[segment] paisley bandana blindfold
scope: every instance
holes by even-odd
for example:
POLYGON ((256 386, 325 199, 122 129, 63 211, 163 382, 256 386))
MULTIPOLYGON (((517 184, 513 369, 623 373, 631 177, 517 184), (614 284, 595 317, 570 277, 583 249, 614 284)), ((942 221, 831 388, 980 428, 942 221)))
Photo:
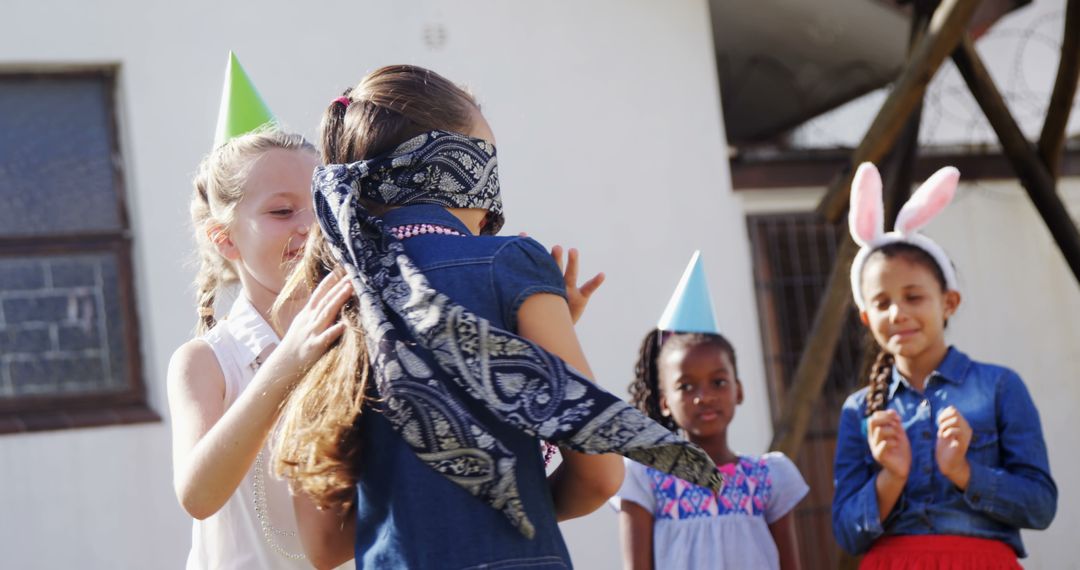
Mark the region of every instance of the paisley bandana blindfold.
POLYGON ((433 288, 380 220, 365 209, 363 199, 395 206, 429 202, 451 208, 487 208, 493 215, 489 228, 493 234, 502 223, 494 147, 485 141, 436 130, 405 142, 388 155, 366 161, 320 167, 314 172, 313 191, 317 217, 332 250, 354 284, 376 389, 388 421, 424 463, 503 513, 523 535, 531 538, 536 531, 522 505, 517 483, 515 455, 471 410, 481 406, 506 425, 537 438, 583 453, 616 453, 716 491, 723 481, 713 462, 700 448, 682 439, 583 376, 567 364, 530 341, 493 325, 433 288))

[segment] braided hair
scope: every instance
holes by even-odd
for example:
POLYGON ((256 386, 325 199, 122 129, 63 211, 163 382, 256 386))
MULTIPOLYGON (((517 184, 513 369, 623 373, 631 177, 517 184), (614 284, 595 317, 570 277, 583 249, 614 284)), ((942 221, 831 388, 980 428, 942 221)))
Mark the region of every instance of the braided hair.
POLYGON ((866 416, 872 415, 874 412, 886 410, 888 391, 895 358, 892 354, 884 350, 880 350, 870 371, 868 383, 869 389, 866 401, 866 416))
POLYGON ((672 350, 693 348, 702 345, 710 344, 727 353, 730 358, 737 379, 737 371, 736 354, 733 346, 726 338, 719 334, 666 332, 655 329, 648 333, 642 341, 637 362, 635 366, 634 378, 629 387, 632 405, 671 431, 676 432, 680 429, 672 417, 663 414, 660 405, 660 399, 662 391, 658 368, 658 363, 663 356, 672 350))
MULTIPOLYGON (((885 410, 887 406, 888 392, 895 360, 894 355, 880 348, 878 354, 870 370, 868 380, 869 389, 866 400, 865 416, 870 416, 875 412, 885 410)), ((871 253, 864 268, 869 266, 869 260, 879 256, 887 259, 902 258, 912 263, 923 266, 930 270, 944 292, 947 288, 947 284, 943 270, 929 253, 917 246, 903 242, 894 242, 880 247, 871 253)))

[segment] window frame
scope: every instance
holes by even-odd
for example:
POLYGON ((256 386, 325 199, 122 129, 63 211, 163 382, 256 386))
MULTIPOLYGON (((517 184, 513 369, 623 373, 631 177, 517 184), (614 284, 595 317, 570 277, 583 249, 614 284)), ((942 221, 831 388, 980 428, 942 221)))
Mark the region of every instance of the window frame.
POLYGON ((148 406, 142 359, 136 293, 134 285, 133 240, 130 222, 121 148, 117 103, 119 65, 106 64, 52 69, 0 69, 0 84, 16 81, 90 79, 102 81, 105 92, 105 108, 110 155, 118 230, 64 233, 60 232, 31 236, 0 236, 0 259, 33 256, 41 257, 93 253, 110 255, 116 260, 119 304, 122 318, 122 341, 125 352, 126 376, 123 380, 124 388, 119 391, 0 397, 0 435, 14 433, 161 421, 160 416, 148 406))
MULTIPOLYGON (((785 329, 801 330, 804 334, 811 329, 820 292, 800 301, 782 291, 786 281, 797 280, 805 283, 801 287, 824 291, 833 259, 846 237, 846 228, 821 222, 805 202, 819 194, 818 189, 802 189, 798 198, 786 200, 787 205, 764 209, 744 208, 753 272, 753 280, 772 419, 775 428, 788 393, 799 354, 805 345, 805 337, 799 346, 786 346, 791 339, 785 329), (782 270, 784 262, 777 256, 784 247, 768 238, 779 234, 775 227, 784 226, 789 242, 810 243, 814 240, 806 231, 810 224, 816 225, 815 232, 836 232, 831 244, 814 255, 811 263, 805 264, 800 260, 791 262, 795 270, 786 272, 782 270)), ((858 389, 858 374, 853 379, 855 385, 838 390, 832 368, 815 407, 815 414, 798 457, 791 457, 812 490, 792 513, 798 532, 803 567, 840 567, 849 559, 833 538, 830 524, 832 495, 832 461, 835 454, 836 426, 841 406, 848 393, 858 389)), ((862 351, 857 316, 849 308, 840 342, 853 343, 838 347, 832 366, 857 369, 862 351)))

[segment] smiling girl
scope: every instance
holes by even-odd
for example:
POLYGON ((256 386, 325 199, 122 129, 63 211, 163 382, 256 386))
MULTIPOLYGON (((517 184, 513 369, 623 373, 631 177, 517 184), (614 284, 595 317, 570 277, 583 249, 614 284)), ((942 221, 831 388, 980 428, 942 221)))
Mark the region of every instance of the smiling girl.
POLYGON ((294 307, 279 320, 280 328, 271 327, 270 310, 313 222, 307 181, 318 163, 313 147, 300 136, 265 128, 230 140, 205 158, 195 179, 191 210, 202 261, 197 281, 199 299, 197 336, 177 349, 170 362, 167 382, 173 433, 174 487, 180 504, 193 518, 192 547, 186 568, 276 569, 309 568, 297 530, 297 516, 336 517, 333 513, 321 513, 302 497, 292 499, 286 483, 272 476, 265 442, 284 400, 299 377, 343 331, 336 314, 351 292, 348 282, 332 275, 312 294, 303 307, 294 307), (216 297, 227 288, 238 284, 237 296, 227 316, 218 321, 213 308, 216 297))
POLYGON ((852 292, 863 322, 881 348, 867 387, 850 396, 843 406, 837 442, 832 528, 842 547, 853 554, 866 553, 860 568, 1020 568, 1016 558, 1026 554, 1018 532, 1022 528, 1046 529, 1055 515, 1058 492, 1049 470, 1047 452, 1036 408, 1020 377, 1008 368, 977 362, 945 342, 945 326, 962 301, 952 263, 941 247, 917 232, 950 202, 960 176, 955 167, 942 169, 923 184, 898 215, 895 232, 882 233, 881 178, 871 163, 860 165, 852 189, 851 232, 861 249, 852 266, 852 292))

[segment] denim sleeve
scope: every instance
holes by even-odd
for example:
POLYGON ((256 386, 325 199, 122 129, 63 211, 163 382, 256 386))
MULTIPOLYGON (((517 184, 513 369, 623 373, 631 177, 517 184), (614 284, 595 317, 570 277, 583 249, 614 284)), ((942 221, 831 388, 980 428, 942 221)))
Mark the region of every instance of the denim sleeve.
POLYGON ((540 293, 551 293, 566 298, 566 289, 562 273, 548 251, 538 242, 530 238, 516 238, 509 241, 497 251, 492 266, 492 277, 504 323, 513 331, 517 331, 517 312, 528 297, 540 293))
POLYGON ((971 476, 963 497, 970 507, 1000 522, 1019 528, 1044 529, 1048 527, 1055 515, 1057 506, 1057 487, 1050 474, 1047 451, 1038 412, 1023 382, 1015 372, 1006 369, 996 388, 995 402, 1001 462, 999 466, 988 466, 969 460, 971 476))
POLYGON ((875 482, 876 471, 867 440, 862 429, 863 414, 859 400, 852 395, 845 403, 842 409, 837 438, 836 454, 834 464, 835 490, 832 508, 832 525, 835 538, 843 549, 852 554, 859 554, 867 551, 875 539, 882 535, 884 530, 879 517, 875 482))

